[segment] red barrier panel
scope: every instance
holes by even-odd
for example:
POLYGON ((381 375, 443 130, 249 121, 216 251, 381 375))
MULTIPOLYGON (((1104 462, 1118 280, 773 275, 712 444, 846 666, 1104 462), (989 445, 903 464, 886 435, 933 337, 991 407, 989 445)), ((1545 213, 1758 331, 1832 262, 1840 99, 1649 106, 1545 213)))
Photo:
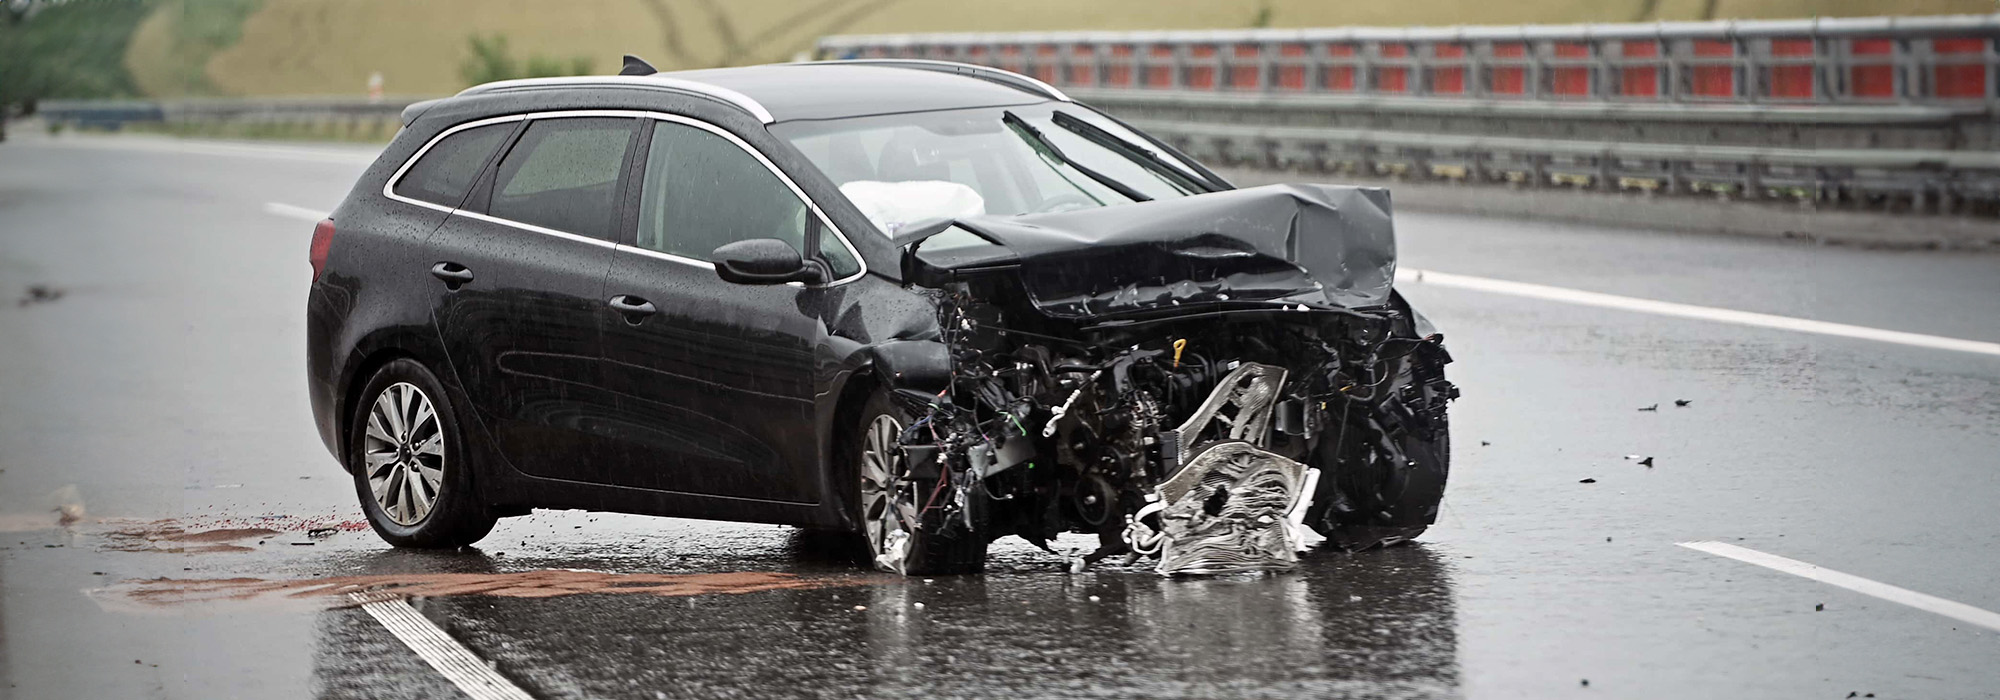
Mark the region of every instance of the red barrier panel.
POLYGON ((1070 53, 1072 62, 1067 73, 1068 85, 1085 86, 1091 86, 1096 83, 1097 65, 1094 57, 1095 53, 1091 45, 1085 44, 1077 44, 1072 47, 1070 53))
MULTIPOLYGON (((1168 88, 1172 86, 1172 70, 1171 65, 1148 65, 1143 74, 1143 87, 1168 88)), ((1154 61, 1160 63, 1170 63, 1174 55, 1174 48, 1169 45, 1155 45, 1149 48, 1148 55, 1154 61)))
POLYGON ((1134 54, 1134 48, 1129 45, 1116 45, 1111 48, 1112 62, 1108 67, 1105 78, 1107 85, 1115 87, 1132 87, 1133 71, 1131 64, 1134 54))
MULTIPOLYGON (((1305 89, 1307 65, 1279 65, 1277 73, 1277 86, 1281 89, 1291 91, 1301 91, 1305 89)), ((1285 44, 1280 47, 1280 56, 1286 59, 1295 60, 1302 59, 1308 55, 1308 47, 1304 44, 1285 44)))
MULTIPOLYGON (((1490 91, 1496 95, 1509 95, 1518 96, 1526 94, 1526 68, 1518 65, 1496 65, 1491 70, 1491 82, 1490 91)), ((1497 59, 1525 59, 1527 47, 1522 43, 1499 43, 1492 46, 1492 54, 1497 59)))
POLYGON ((1044 44, 1037 46, 1035 50, 1036 60, 1032 76, 1044 82, 1056 82, 1056 65, 1059 54, 1059 47, 1055 45, 1044 44))
POLYGON ((1229 88, 1241 90, 1254 90, 1260 87, 1258 77, 1260 70, 1258 63, 1262 48, 1256 44, 1237 44, 1232 49, 1233 64, 1229 72, 1229 88))
MULTIPOLYGON (((1982 64, 1971 63, 1967 64, 1943 64, 1933 67, 1934 95, 1938 97, 1959 98, 1981 98, 1986 96, 1986 67, 1982 64)), ((1987 40, 1979 38, 1932 39, 1932 51, 1941 58, 1950 59, 1969 54, 1976 56, 1984 53, 1987 40)))
POLYGON ((1020 45, 1005 45, 1000 48, 999 67, 1005 70, 1018 73, 1023 73, 1023 51, 1020 45))
MULTIPOLYGON (((1401 66, 1377 66, 1372 86, 1376 91, 1383 92, 1403 93, 1408 91, 1408 68, 1401 66)), ((1393 43, 1385 43, 1380 46, 1382 57, 1388 59, 1399 59, 1409 57, 1410 49, 1407 44, 1393 43)))
MULTIPOLYGON (((1690 80, 1690 92, 1697 97, 1728 98, 1736 96, 1735 65, 1712 64, 1692 66, 1690 80)), ((1694 55, 1698 57, 1733 57, 1735 53, 1734 42, 1718 40, 1695 40, 1693 44, 1694 55)))
MULTIPOLYGON (((1337 92, 1353 92, 1356 88, 1356 68, 1351 65, 1332 65, 1327 68, 1324 79, 1325 89, 1337 92)), ((1328 46, 1328 56, 1337 59, 1351 59, 1356 56, 1357 48, 1354 44, 1333 44, 1328 46)))
MULTIPOLYGON (((1637 66, 1627 65, 1619 70, 1619 94, 1624 97, 1639 98, 1656 98, 1660 97, 1661 70, 1656 66, 1637 66)), ((1620 56, 1626 59, 1657 59, 1660 55, 1660 42, 1649 40, 1628 40, 1620 42, 1620 56)))
POLYGON ((1891 63, 1894 51, 1894 41, 1889 39, 1854 39, 1849 44, 1849 55, 1855 58, 1857 64, 1849 68, 1849 85, 1852 96, 1871 98, 1892 98, 1896 96, 1895 66, 1891 63), (1878 65, 1872 61, 1882 61, 1878 65))
MULTIPOLYGON (((1590 68, 1586 66, 1561 66, 1551 69, 1550 93, 1560 98, 1577 98, 1590 96, 1590 68)), ((1565 42, 1554 44, 1554 56, 1559 59, 1588 59, 1591 54, 1590 45, 1583 43, 1565 42)))
POLYGON ((1194 45, 1190 51, 1190 64, 1187 71, 1185 86, 1190 88, 1208 90, 1216 88, 1216 67, 1205 63, 1213 60, 1217 54, 1217 48, 1213 45, 1194 45), (1205 64, 1195 64, 1194 61, 1201 61, 1205 64))
MULTIPOLYGON (((1810 100, 1815 96, 1814 66, 1810 64, 1772 65, 1767 69, 1769 96, 1774 98, 1810 100)), ((1775 58, 1798 57, 1812 58, 1816 53, 1813 39, 1774 39, 1771 43, 1771 55, 1775 58)))
POLYGON ((1466 47, 1461 44, 1437 44, 1432 47, 1433 59, 1456 59, 1455 65, 1439 65, 1431 68, 1429 78, 1432 92, 1438 94, 1462 94, 1466 92, 1465 68, 1463 60, 1466 55, 1466 47))

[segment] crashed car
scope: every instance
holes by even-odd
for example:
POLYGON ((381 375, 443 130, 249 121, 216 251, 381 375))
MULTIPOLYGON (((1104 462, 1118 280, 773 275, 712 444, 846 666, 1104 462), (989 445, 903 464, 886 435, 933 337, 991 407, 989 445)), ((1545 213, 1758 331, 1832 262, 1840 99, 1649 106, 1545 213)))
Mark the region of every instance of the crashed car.
POLYGON ((785 524, 855 533, 873 567, 905 575, 979 572, 990 541, 1014 534, 1083 568, 1113 556, 1169 574, 1283 570, 1318 543, 1353 550, 1407 542, 1434 521, 1449 467, 1447 354, 1440 334, 1393 290, 1395 250, 1389 193, 1375 188, 1299 184, 1238 189, 1175 149, 1026 76, 962 64, 882 59, 659 73, 629 56, 623 75, 505 81, 408 108, 404 128, 312 238, 307 382, 321 437, 349 475, 374 531, 397 547, 459 547, 480 540, 501 517, 562 508, 785 524), (1056 552, 1062 533, 1096 534, 1091 551, 1056 552))

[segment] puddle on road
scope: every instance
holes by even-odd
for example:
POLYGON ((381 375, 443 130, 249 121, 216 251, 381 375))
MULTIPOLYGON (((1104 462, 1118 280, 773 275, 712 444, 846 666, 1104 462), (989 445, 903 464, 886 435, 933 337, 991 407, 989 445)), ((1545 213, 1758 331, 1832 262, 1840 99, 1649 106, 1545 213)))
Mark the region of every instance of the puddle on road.
POLYGON ((616 573, 554 569, 504 573, 432 573, 363 575, 291 580, 254 578, 137 580, 84 592, 107 611, 149 614, 172 613, 184 608, 235 603, 262 604, 301 604, 313 607, 346 607, 354 604, 348 594, 363 593, 371 596, 427 597, 475 595, 521 598, 545 598, 586 594, 619 594, 667 597, 742 593, 861 585, 877 578, 872 576, 804 577, 792 574, 768 572, 681 574, 616 573))

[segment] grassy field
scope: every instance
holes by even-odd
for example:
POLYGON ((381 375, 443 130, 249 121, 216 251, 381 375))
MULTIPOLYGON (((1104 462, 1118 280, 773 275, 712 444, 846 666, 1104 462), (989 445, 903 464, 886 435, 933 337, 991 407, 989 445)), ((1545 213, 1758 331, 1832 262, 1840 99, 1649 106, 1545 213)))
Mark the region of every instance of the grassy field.
POLYGON ((1373 26, 1600 22, 1698 19, 1711 9, 1717 18, 1765 18, 1899 14, 1948 14, 1995 12, 1995 0, 1494 0, 1012 0, 984 3, 932 0, 444 0, 168 0, 135 36, 126 63, 143 91, 157 95, 202 94, 277 95, 362 93, 370 73, 383 72, 388 93, 437 95, 465 87, 459 66, 468 54, 468 36, 504 34, 518 55, 595 58, 596 71, 611 72, 621 53, 638 53, 665 69, 782 61, 808 50, 822 34, 1083 29, 1152 29, 1369 25, 1373 26))

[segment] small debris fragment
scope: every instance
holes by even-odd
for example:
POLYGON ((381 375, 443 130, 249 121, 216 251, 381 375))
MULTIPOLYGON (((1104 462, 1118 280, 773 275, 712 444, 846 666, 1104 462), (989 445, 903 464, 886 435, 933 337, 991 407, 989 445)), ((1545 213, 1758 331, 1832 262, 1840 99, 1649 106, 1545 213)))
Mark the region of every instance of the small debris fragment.
POLYGON ((1492 443, 1489 441, 1481 441, 1480 444, 1482 446, 1490 446, 1492 443))
POLYGON ((1590 683, 1586 677, 1585 679, 1581 679, 1580 683, 1581 687, 1589 687, 1590 683))
POLYGON ((1654 465, 1654 458, 1649 456, 1639 461, 1640 465, 1651 469, 1654 465))
POLYGON ((914 608, 918 610, 922 610, 926 607, 925 603, 919 602, 913 604, 914 608))
POLYGON ((1088 601, 1095 603, 1101 601, 1101 597, 1094 595, 1088 597, 1088 601))
POLYGON ((38 284, 27 287, 25 296, 18 301, 17 306, 25 307, 31 304, 51 302, 59 299, 64 295, 65 290, 47 285, 38 284))
POLYGON ((1593 478, 1585 478, 1578 481, 1578 483, 1587 484, 1593 484, 1597 481, 1593 478))
POLYGON ((1611 542, 1613 541, 1612 537, 1608 536, 1605 539, 1606 542, 1611 542))
POLYGON ((1691 400, 1681 399, 1676 399, 1673 404, 1677 407, 1685 407, 1691 404, 1691 400))
POLYGON ((863 611, 867 610, 867 606, 863 605, 855 605, 853 608, 854 611, 863 611))
POLYGON ((228 489, 241 488, 243 484, 220 484, 213 487, 213 488, 218 489, 228 489))
POLYGON ((1816 603, 1813 609, 1817 612, 1824 611, 1824 603, 1816 603))
POLYGON ((300 541, 290 543, 295 546, 313 546, 317 543, 310 541, 300 541))
POLYGON ((338 533, 338 529, 333 527, 320 527, 307 530, 306 535, 311 538, 316 539, 321 539, 332 536, 338 533))
POLYGON ((1643 412, 1656 412, 1660 405, 1656 403, 1646 407, 1639 408, 1636 410, 1643 412))
POLYGON ((94 571, 93 570, 92 575, 100 576, 105 575, 105 572, 99 571, 94 571))

